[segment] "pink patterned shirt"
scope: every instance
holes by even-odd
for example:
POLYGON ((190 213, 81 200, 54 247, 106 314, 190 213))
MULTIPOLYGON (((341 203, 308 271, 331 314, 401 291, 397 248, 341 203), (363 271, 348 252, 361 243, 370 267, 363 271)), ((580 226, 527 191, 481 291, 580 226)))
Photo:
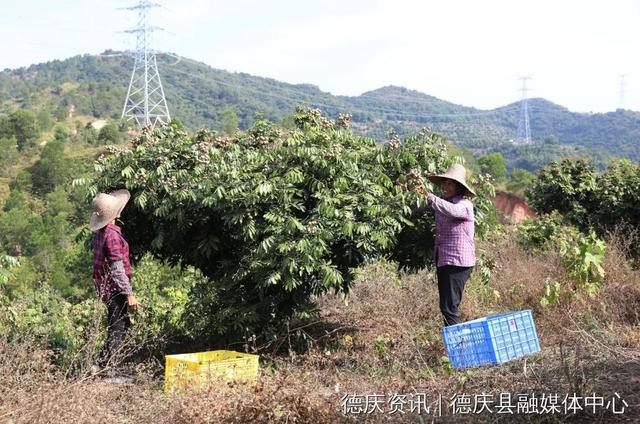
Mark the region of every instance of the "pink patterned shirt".
POLYGON ((476 262, 475 253, 474 230, 474 218, 473 205, 471 201, 461 196, 457 196, 448 201, 429 193, 427 199, 428 205, 434 210, 436 226, 435 251, 437 267, 449 265, 464 267, 474 266, 476 262))

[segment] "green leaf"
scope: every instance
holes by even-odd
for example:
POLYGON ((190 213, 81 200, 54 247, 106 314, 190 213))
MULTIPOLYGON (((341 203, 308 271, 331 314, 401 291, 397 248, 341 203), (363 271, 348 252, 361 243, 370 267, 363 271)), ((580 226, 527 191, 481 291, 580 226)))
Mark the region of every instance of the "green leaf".
POLYGON ((127 178, 131 178, 134 172, 133 168, 130 166, 126 166, 123 170, 122 168, 121 174, 122 176, 127 178))
POLYGON ((142 192, 134 199, 134 203, 138 206, 143 209, 145 208, 147 202, 147 198, 146 193, 142 192))
POLYGON ((334 287, 339 285, 343 282, 343 278, 341 273, 332 265, 324 265, 321 272, 322 282, 325 287, 334 287))
POLYGON ((264 254, 268 253, 271 249, 275 238, 273 236, 269 236, 262 241, 259 246, 259 251, 264 254))
POLYGON ((266 181, 262 183, 256 188, 256 193, 260 195, 265 195, 271 193, 272 189, 272 188, 271 184, 267 181, 266 181))

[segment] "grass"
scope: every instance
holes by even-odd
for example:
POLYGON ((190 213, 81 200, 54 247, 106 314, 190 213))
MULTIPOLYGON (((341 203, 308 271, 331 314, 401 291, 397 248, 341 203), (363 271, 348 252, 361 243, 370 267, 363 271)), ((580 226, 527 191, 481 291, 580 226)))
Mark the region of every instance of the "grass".
POLYGON ((522 249, 514 235, 508 232, 480 246, 495 262, 490 282, 485 284, 476 270, 465 291, 462 309, 465 320, 493 313, 532 308, 543 350, 539 354, 496 366, 455 372, 447 361, 440 334, 441 319, 434 273, 428 270, 411 275, 397 275, 393 265, 382 261, 362 268, 349 299, 329 295, 318 299, 319 314, 314 320, 290 325, 289 332, 277 342, 260 346, 262 375, 255 386, 224 384, 182 394, 166 395, 162 392, 161 366, 151 363, 132 363, 135 384, 124 386, 111 385, 82 371, 69 374, 53 366, 47 349, 29 340, 0 342, 0 422, 31 423, 75 422, 232 423, 267 422, 292 423, 377 422, 432 422, 433 416, 382 413, 343 415, 340 404, 345 394, 425 394, 430 403, 442 397, 446 409, 452 396, 491 394, 497 402, 501 394, 510 393, 516 403, 517 394, 549 394, 587 396, 594 394, 611 398, 616 392, 629 404, 624 415, 615 415, 602 408, 573 415, 526 415, 490 414, 444 415, 437 422, 636 422, 640 417, 640 273, 625 259, 633 242, 630 234, 611 234, 604 266, 607 274, 602 291, 594 297, 570 291, 559 257, 555 253, 535 254, 522 249), (558 305, 541 306, 546 281, 559 281, 563 288, 558 305))

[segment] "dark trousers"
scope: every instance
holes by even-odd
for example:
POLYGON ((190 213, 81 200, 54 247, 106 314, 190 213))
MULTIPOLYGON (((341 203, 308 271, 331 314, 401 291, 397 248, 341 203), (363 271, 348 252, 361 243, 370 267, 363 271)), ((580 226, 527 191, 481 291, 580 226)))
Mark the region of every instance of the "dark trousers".
POLYGON ((449 326, 459 323, 459 316, 460 318, 459 308, 462 298, 464 287, 472 271, 473 267, 462 267, 448 265, 437 268, 437 274, 440 304, 440 309, 444 318, 444 325, 449 326))
POLYGON ((123 294, 117 294, 112 296, 107 305, 108 315, 108 332, 107 339, 100 354, 98 364, 103 367, 107 365, 120 348, 125 334, 130 325, 128 310, 127 296, 123 294))

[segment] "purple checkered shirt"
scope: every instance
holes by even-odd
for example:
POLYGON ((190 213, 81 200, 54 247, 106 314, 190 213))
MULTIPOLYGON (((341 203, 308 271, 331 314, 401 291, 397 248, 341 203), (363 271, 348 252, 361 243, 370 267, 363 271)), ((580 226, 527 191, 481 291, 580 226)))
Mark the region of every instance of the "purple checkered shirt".
POLYGON ((432 194, 428 194, 427 203, 434 210, 436 226, 435 251, 437 267, 449 265, 464 267, 474 266, 476 261, 475 254, 474 229, 474 218, 473 205, 471 201, 460 196, 455 196, 449 202, 432 194))

